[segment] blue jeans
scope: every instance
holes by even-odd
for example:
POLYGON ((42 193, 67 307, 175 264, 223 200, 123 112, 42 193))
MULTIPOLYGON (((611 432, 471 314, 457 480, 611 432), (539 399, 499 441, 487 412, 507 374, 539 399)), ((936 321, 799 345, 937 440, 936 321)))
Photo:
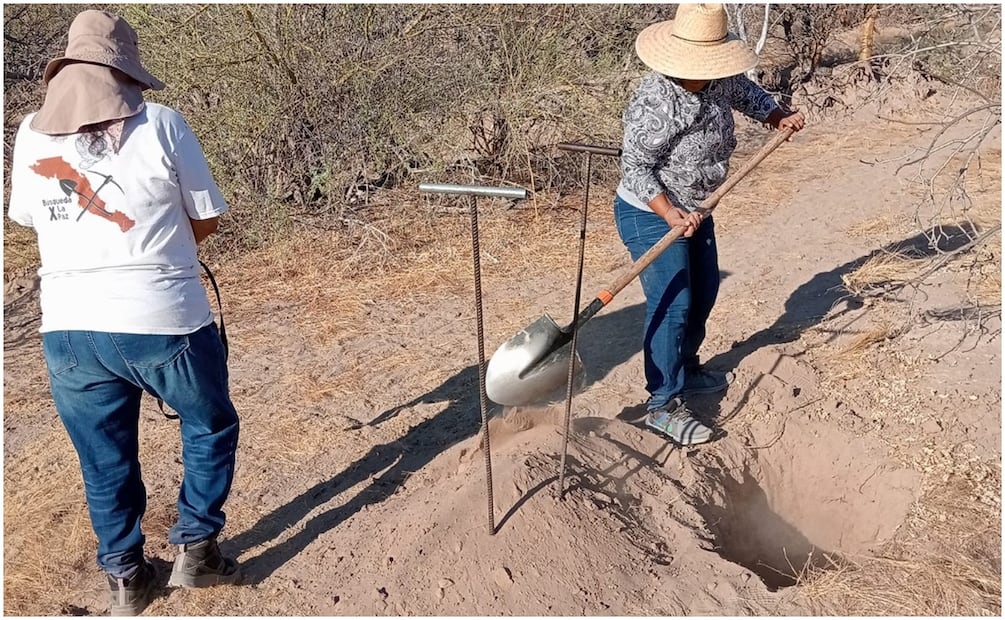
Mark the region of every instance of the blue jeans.
POLYGON ((145 391, 160 398, 180 416, 184 475, 178 501, 178 520, 169 533, 170 544, 194 543, 220 533, 226 519, 222 509, 233 480, 239 421, 228 391, 228 375, 222 343, 215 323, 187 335, 144 335, 81 331, 60 331, 43 333, 43 347, 56 409, 78 453, 92 525, 98 540, 97 565, 112 575, 124 575, 143 561, 144 536, 140 525, 146 506, 146 492, 140 473, 138 427, 141 395, 145 391))
MULTIPOLYGON (((684 391, 684 369, 699 366, 698 350, 706 335, 705 323, 715 303, 719 286, 719 274, 713 221, 709 216, 691 238, 678 239, 641 273, 640 278, 647 302, 643 344, 646 389, 652 395, 647 406, 650 411, 663 407, 684 391)), ((616 196, 614 210, 618 233, 635 262, 670 230, 669 225, 655 213, 640 210, 616 196)))

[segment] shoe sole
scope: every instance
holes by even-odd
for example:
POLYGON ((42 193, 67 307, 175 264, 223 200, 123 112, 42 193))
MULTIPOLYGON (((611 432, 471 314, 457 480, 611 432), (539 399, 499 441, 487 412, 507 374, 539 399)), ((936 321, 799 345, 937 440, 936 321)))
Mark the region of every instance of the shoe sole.
POLYGON ((168 582, 168 587, 180 587, 190 589, 206 588, 218 585, 232 585, 238 582, 241 576, 241 571, 239 566, 233 573, 227 575, 219 574, 189 575, 179 570, 179 561, 183 559, 179 557, 175 564, 168 582))
POLYGON ((222 575, 214 574, 194 576, 181 574, 181 575, 172 574, 168 582, 168 587, 180 587, 190 589, 206 588, 218 585, 232 585, 238 582, 240 578, 240 570, 230 575, 222 575))
POLYGON ((141 605, 137 604, 121 606, 112 605, 109 612, 109 616, 139 616, 149 605, 152 600, 152 595, 146 602, 141 605))
POLYGON ((148 607, 153 600, 156 589, 157 571, 149 562, 146 562, 150 575, 150 579, 145 588, 130 604, 122 605, 114 604, 119 597, 113 594, 111 604, 110 602, 109 616, 138 616, 148 607))
POLYGON ((661 437, 669 440, 675 444, 682 447, 691 447, 704 444, 710 442, 715 436, 714 431, 710 433, 707 438, 698 441, 694 440, 688 443, 683 443, 657 426, 649 424, 648 419, 644 423, 645 427, 652 432, 659 434, 661 437))

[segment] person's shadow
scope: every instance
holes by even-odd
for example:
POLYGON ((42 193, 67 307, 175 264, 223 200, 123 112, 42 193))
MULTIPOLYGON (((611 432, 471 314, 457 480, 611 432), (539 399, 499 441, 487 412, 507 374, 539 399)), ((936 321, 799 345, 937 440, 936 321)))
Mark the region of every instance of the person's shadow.
MULTIPOLYGON (((898 242, 894 242, 826 272, 819 273, 793 291, 785 304, 784 312, 771 325, 736 343, 729 349, 706 360, 704 364, 711 369, 724 372, 734 371, 745 358, 763 347, 796 341, 805 330, 819 324, 826 316, 830 321, 863 307, 863 299, 845 290, 843 278, 878 255, 896 255, 906 259, 920 261, 929 260, 937 255, 957 251, 975 242, 980 231, 969 226, 937 226, 898 242)), ((699 416, 720 426, 740 412, 756 386, 756 381, 748 386, 732 410, 723 415, 721 405, 723 394, 695 397, 699 416)), ((628 407, 617 417, 627 420, 638 420, 645 414, 644 408, 628 407)), ((890 283, 890 288, 903 287, 903 282, 890 283)))
MULTIPOLYGON (((440 385, 408 402, 392 407, 378 415, 367 424, 373 427, 405 413, 411 408, 422 403, 446 403, 440 412, 416 425, 398 440, 377 446, 331 479, 318 483, 258 520, 252 527, 223 543, 225 551, 237 555, 278 538, 286 531, 297 529, 293 535, 243 563, 243 583, 260 583, 326 532, 334 528, 368 506, 382 502, 396 493, 412 473, 418 471, 444 450, 478 433, 481 427, 477 366, 471 365, 444 380, 440 385), (338 499, 342 492, 368 480, 370 484, 354 496, 312 517, 298 528, 300 522, 317 508, 338 499)), ((645 304, 637 304, 608 313, 600 314, 583 326, 578 342, 586 373, 587 382, 595 382, 640 351, 641 343, 640 330, 645 314, 645 304)), ((491 403, 488 415, 497 414, 502 408, 491 403)))
MULTIPOLYGON (((244 583, 260 583, 318 538, 368 506, 384 501, 397 492, 411 474, 419 470, 444 450, 478 433, 481 426, 477 368, 473 364, 451 376, 429 391, 379 414, 367 424, 375 427, 422 403, 446 403, 440 413, 417 424, 398 440, 377 446, 331 479, 317 484, 260 519, 252 527, 223 544, 227 551, 238 554, 281 537, 317 508, 337 499, 344 491, 370 479, 369 485, 351 498, 310 518, 294 535, 243 563, 244 583)), ((785 305, 785 312, 770 326, 708 360, 709 367, 731 371, 747 356, 764 346, 794 341, 805 329, 820 322, 829 312, 832 318, 861 306, 863 302, 843 292, 841 277, 858 268, 871 257, 882 252, 895 252, 920 259, 962 247, 973 240, 973 231, 945 228, 937 246, 933 248, 925 235, 919 235, 851 261, 828 272, 819 273, 792 293, 785 305), (846 300, 846 307, 837 314, 830 312, 840 300, 846 300)), ((577 343, 586 369, 587 384, 600 380, 640 351, 646 304, 642 303, 599 315, 584 326, 577 343)), ((644 415, 645 403, 626 407, 617 418, 634 422, 644 415)), ((497 414, 501 407, 490 404, 489 415, 497 414)), ((518 506, 514 506, 499 525, 503 524, 518 506)))

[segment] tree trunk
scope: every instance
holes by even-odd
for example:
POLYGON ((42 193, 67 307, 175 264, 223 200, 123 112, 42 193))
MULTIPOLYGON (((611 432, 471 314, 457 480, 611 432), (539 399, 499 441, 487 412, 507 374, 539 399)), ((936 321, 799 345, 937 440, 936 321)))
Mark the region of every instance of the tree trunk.
POLYGON ((867 12, 867 16, 862 26, 860 45, 859 62, 866 63, 873 55, 873 51, 876 27, 875 26, 878 10, 877 5, 873 4, 868 7, 867 12))

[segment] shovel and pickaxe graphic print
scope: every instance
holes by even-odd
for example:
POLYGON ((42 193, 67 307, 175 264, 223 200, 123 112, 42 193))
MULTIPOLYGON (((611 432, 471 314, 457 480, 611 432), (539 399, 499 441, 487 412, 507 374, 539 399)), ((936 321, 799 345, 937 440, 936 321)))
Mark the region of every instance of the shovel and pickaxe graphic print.
POLYGON ((90 181, 61 157, 53 157, 39 160, 31 166, 32 171, 43 177, 57 180, 61 189, 67 196, 76 195, 78 204, 82 210, 78 216, 77 222, 85 212, 89 212, 118 225, 121 231, 125 232, 134 226, 135 222, 124 213, 119 211, 109 211, 105 202, 97 195, 106 185, 112 184, 121 189, 111 176, 97 173, 104 178, 103 182, 96 190, 92 188, 90 181))

